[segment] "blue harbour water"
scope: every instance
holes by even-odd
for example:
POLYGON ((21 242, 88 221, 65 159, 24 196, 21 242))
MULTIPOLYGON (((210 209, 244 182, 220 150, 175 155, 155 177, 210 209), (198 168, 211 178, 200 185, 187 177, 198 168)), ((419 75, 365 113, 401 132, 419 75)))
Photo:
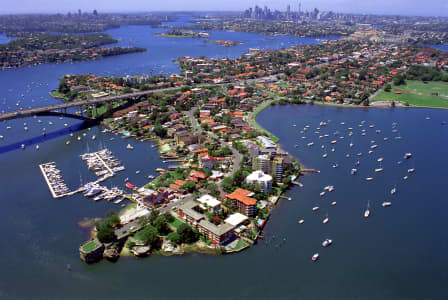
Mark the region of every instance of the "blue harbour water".
MULTIPOLYGON (((166 167, 150 142, 141 142, 102 132, 101 126, 75 132, 80 120, 52 117, 29 118, 0 123, 0 148, 42 135, 43 127, 48 132, 57 132, 73 126, 73 136, 66 134, 39 142, 40 149, 36 150, 34 145, 0 154, 0 198, 2 202, 0 225, 3 240, 0 258, 0 298, 24 299, 43 298, 72 299, 131 298, 179 299, 441 299, 447 296, 448 264, 445 213, 448 209, 444 189, 448 162, 444 156, 447 145, 447 126, 441 124, 448 119, 445 110, 415 109, 356 109, 302 105, 269 107, 257 117, 258 122, 279 137, 283 148, 292 154, 307 167, 319 169, 321 173, 300 178, 304 188, 294 186, 288 193, 293 201, 281 200, 266 226, 265 237, 258 245, 239 254, 218 257, 195 254, 178 257, 153 256, 143 259, 122 256, 116 264, 105 261, 91 265, 84 264, 78 257, 78 245, 88 238, 88 231, 79 227, 78 222, 85 218, 102 217, 108 210, 120 208, 108 202, 95 202, 80 195, 53 200, 38 167, 39 163, 55 161, 69 187, 76 188, 80 183, 95 179, 78 155, 108 147, 127 169, 105 182, 106 186, 124 187, 124 179, 128 176, 133 184, 142 185, 157 167, 166 167), (328 133, 332 138, 321 139, 314 132, 320 121, 330 121, 328 125, 319 129, 322 134, 328 133), (362 152, 358 175, 350 176, 357 152, 362 152), (383 157, 383 172, 374 173, 379 155, 383 157), (322 197, 318 194, 328 185, 335 185, 335 190, 322 197), (367 220, 362 216, 369 200, 372 215, 367 220), (333 245, 324 249, 320 245, 325 238, 333 239, 333 245), (400 164, 404 152, 413 152, 413 158, 400 164), (371 155, 367 154, 372 139, 378 146, 371 155), (314 264, 310 257, 316 252, 320 253, 320 260, 314 264), (393 202, 390 208, 380 207, 385 200, 393 202), (323 158, 321 144, 327 148, 328 158, 323 158), (392 197, 389 192, 396 185, 398 192, 392 197), (397 122, 397 133, 392 132, 392 122, 397 122), (348 127, 353 127, 353 138, 348 137, 348 127), (307 125, 311 126, 304 135, 299 132, 307 125), (134 145, 134 150, 126 150, 127 143, 134 145), (408 168, 416 168, 416 173, 408 174, 408 168), (363 180, 370 176, 375 178, 370 183, 363 180), (321 224, 328 213, 329 223, 321 224), (357 127, 362 120, 366 120, 364 127, 357 127), (332 168, 332 163, 339 163, 339 168, 332 168), (361 129, 366 129, 366 136, 361 135, 361 129), (298 219, 305 219, 304 224, 298 224, 298 219), (315 143, 312 147, 305 146, 311 141, 315 143), (319 212, 311 211, 318 204, 319 212), (29 131, 23 131, 25 121, 29 131), (71 263, 72 271, 65 269, 71 263), (399 134, 403 139, 393 138, 399 134)), ((73 64, 45 65, 21 69, 0 71, 0 111, 58 103, 47 94, 57 86, 59 77, 65 74, 88 73, 103 75, 118 75, 166 72, 180 72, 172 60, 182 56, 237 57, 251 48, 276 49, 297 44, 316 43, 318 40, 281 36, 269 41, 262 35, 239 33, 212 32, 212 39, 229 39, 243 41, 244 45, 226 48, 193 39, 171 39, 153 36, 155 32, 165 31, 144 26, 128 26, 107 31, 121 40, 120 44, 147 47, 147 52, 73 64)))

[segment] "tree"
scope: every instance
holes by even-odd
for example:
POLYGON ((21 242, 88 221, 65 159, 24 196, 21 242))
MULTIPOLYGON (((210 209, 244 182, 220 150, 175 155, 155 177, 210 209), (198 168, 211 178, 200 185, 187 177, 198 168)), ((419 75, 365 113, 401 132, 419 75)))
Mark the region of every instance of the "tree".
POLYGON ((150 225, 146 227, 141 231, 140 235, 144 242, 145 242, 150 245, 154 245, 158 240, 158 233, 156 228, 150 225))
POLYGON ((103 243, 108 243, 113 242, 113 241, 115 238, 115 233, 113 228, 103 223, 103 224, 100 225, 98 229, 97 236, 98 240, 103 243))
POLYGON ((162 215, 168 223, 170 223, 174 221, 174 217, 171 213, 167 212, 162 215))
POLYGON ((176 232, 172 232, 168 234, 166 238, 175 244, 178 245, 182 243, 182 239, 180 235, 178 235, 180 234, 176 232))
POLYGON ((391 85, 390 84, 386 84, 384 87, 384 91, 386 92, 390 92, 391 90, 391 85))
POLYGON ((185 243, 192 243, 198 240, 198 234, 188 225, 184 223, 178 227, 177 232, 180 236, 181 237, 181 241, 185 243))
POLYGON ((153 224, 154 226, 160 234, 165 235, 171 231, 169 230, 166 218, 162 215, 159 215, 155 220, 153 224))
POLYGON ((194 182, 190 181, 189 181, 184 184, 183 184, 182 188, 187 190, 190 194, 191 193, 196 189, 196 184, 194 182))
POLYGON ((154 224, 155 221, 160 214, 160 212, 156 209, 152 209, 154 210, 151 210, 149 217, 149 222, 150 224, 154 224))

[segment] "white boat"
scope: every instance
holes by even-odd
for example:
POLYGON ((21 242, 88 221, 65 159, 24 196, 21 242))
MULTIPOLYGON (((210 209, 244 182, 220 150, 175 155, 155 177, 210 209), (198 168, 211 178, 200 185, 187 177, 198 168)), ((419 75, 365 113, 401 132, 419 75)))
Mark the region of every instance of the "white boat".
POLYGON ((391 206, 392 203, 390 202, 383 202, 382 205, 383 207, 387 207, 391 206))
POLYGON ((356 168, 352 168, 354 169, 351 169, 351 175, 355 175, 357 173, 357 169, 356 168))
POLYGON ((410 158, 412 155, 412 153, 405 153, 404 157, 402 158, 406 159, 410 158))
POLYGON ((96 139, 96 135, 93 135, 92 138, 92 140, 95 140, 96 139))
POLYGON ((333 206, 334 206, 338 203, 335 201, 334 201, 330 204, 333 206))
POLYGON ((377 162, 382 162, 383 161, 383 157, 381 157, 377 159, 377 162))
POLYGON ((303 224, 304 222, 304 220, 302 219, 298 221, 299 224, 303 224))
POLYGON ((366 181, 372 181, 374 179, 372 177, 368 177, 367 176, 366 181))
POLYGON ((23 144, 21 144, 21 149, 25 149, 25 145, 23 144))
POLYGON ((77 140, 80 141, 81 139, 80 135, 79 137, 78 135, 77 140))
POLYGON ((325 239, 322 244, 323 247, 327 247, 331 245, 332 244, 332 240, 330 239, 325 239))
POLYGON ((415 172, 415 169, 413 168, 409 169, 408 168, 408 173, 411 173, 415 172))
POLYGON ((3 139, 5 137, 1 135, 0 134, 0 139, 3 139))
POLYGON ((349 144, 350 148, 351 148, 355 145, 352 143, 349 144))
POLYGON ((71 142, 67 140, 66 143, 66 145, 69 145, 70 143, 71 142))
POLYGON ((369 148, 374 149, 378 147, 375 143, 375 145, 373 145, 369 148))
POLYGON ((370 201, 368 201, 367 207, 364 213, 364 217, 367 218, 368 218, 370 214, 370 209, 369 211, 370 205, 370 201))
POLYGON ((312 257, 312 261, 317 261, 319 258, 319 253, 315 253, 312 257))
POLYGON ((324 196, 325 194, 324 190, 323 192, 320 193, 320 196, 324 196))
POLYGON ((36 145, 35 149, 38 150, 39 150, 40 146, 39 148, 39 145, 36 145))
POLYGON ((326 153, 321 156, 324 158, 326 158, 328 155, 326 153))
POLYGON ((334 168, 338 168, 340 166, 336 163, 335 163, 331 166, 334 168))
POLYGON ((397 189, 394 187, 395 188, 391 189, 390 194, 393 195, 396 193, 397 189))
POLYGON ((374 152, 371 150, 367 152, 369 153, 367 154, 372 154, 374 152))
POLYGON ((327 216, 322 222, 324 224, 328 223, 329 219, 327 216))
POLYGON ((314 145, 314 142, 311 142, 306 145, 309 147, 310 147, 314 145))
POLYGON ((129 143, 126 147, 126 149, 131 150, 135 148, 131 145, 129 143))
POLYGON ((330 144, 333 144, 338 143, 336 142, 338 141, 334 140, 330 142, 332 143, 330 144))
POLYGON ((376 168, 375 171, 375 172, 379 172, 383 171, 383 169, 381 166, 380 168, 376 168))
POLYGON ((137 169, 136 174, 139 174, 140 172, 140 170, 138 170, 137 169))
POLYGON ((311 209, 314 211, 316 211, 320 209, 318 208, 320 207, 316 206, 311 209))
POLYGON ((404 176, 403 179, 406 180, 408 179, 408 176, 404 176))

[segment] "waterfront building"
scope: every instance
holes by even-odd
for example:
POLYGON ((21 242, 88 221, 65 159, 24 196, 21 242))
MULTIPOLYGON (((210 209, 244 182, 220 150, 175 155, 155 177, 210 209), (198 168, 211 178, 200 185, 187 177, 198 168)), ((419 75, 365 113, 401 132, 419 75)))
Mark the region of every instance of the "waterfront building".
POLYGON ((272 176, 266 174, 262 171, 261 170, 257 170, 252 173, 248 176, 246 177, 245 182, 249 184, 254 184, 262 186, 263 190, 263 192, 266 192, 272 189, 272 176))
POLYGON ((253 217, 255 216, 257 211, 257 206, 256 208, 257 201, 251 197, 254 193, 250 191, 239 188, 232 193, 227 195, 226 198, 227 198, 232 201, 233 204, 237 207, 240 212, 249 217, 253 217))
POLYGON ((235 236, 233 231, 235 226, 229 223, 224 222, 220 224, 216 225, 208 221, 204 214, 202 212, 201 204, 192 200, 185 203, 179 207, 178 212, 179 217, 195 228, 200 232, 209 238, 213 243, 217 245, 221 245, 232 240, 235 236))
POLYGON ((268 149, 276 149, 277 147, 277 146, 272 140, 265 136, 258 136, 257 139, 257 141, 261 143, 263 147, 263 148, 268 149))

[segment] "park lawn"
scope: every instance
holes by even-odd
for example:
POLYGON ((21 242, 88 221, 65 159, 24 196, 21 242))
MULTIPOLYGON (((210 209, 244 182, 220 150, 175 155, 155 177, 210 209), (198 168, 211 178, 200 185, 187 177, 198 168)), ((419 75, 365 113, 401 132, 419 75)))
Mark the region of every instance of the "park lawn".
POLYGON ((444 95, 448 95, 448 82, 436 81, 431 81, 426 83, 426 84, 421 81, 406 81, 406 85, 395 86, 391 87, 394 89, 413 92, 420 93, 427 95, 431 95, 433 93, 438 93, 440 97, 441 96, 444 95))
POLYGON ((91 241, 82 246, 83 250, 83 251, 87 252, 87 253, 92 251, 98 247, 99 245, 98 243, 94 241, 91 241))
POLYGON ((382 101, 391 101, 400 102, 404 104, 407 103, 411 106, 427 107, 440 108, 448 108, 448 98, 441 97, 437 96, 427 96, 411 94, 406 93, 400 94, 396 94, 393 92, 387 92, 381 91, 371 102, 382 101))
POLYGON ((173 222, 169 223, 169 225, 170 225, 176 229, 177 230, 180 225, 184 224, 184 222, 183 222, 177 218, 175 217, 173 222))
POLYGON ((249 123, 254 127, 259 130, 265 132, 273 142, 277 143, 279 140, 278 138, 271 133, 266 130, 260 125, 257 123, 256 118, 258 114, 271 104, 275 100, 269 100, 271 101, 266 101, 258 106, 257 106, 255 110, 252 114, 250 118, 248 118, 249 123))
POLYGON ((240 239, 239 239, 236 245, 233 250, 236 251, 237 251, 250 245, 246 242, 240 239))

